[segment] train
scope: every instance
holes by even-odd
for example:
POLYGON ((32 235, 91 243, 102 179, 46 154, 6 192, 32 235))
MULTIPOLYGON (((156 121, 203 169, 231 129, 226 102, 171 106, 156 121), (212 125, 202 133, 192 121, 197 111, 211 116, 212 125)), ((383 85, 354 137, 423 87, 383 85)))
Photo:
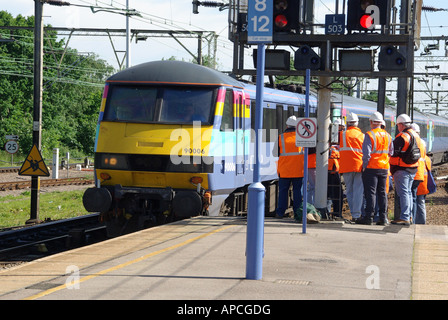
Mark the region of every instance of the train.
MULTIPOLYGON (((86 190, 83 196, 83 205, 88 212, 100 212, 110 236, 120 235, 150 226, 199 215, 220 216, 244 214, 247 210, 248 186, 252 183, 255 161, 255 85, 241 81, 218 71, 196 64, 179 61, 153 61, 131 67, 113 75, 106 80, 96 129, 94 166, 95 174, 95 186, 86 190)), ((293 86, 288 91, 265 87, 263 101, 263 132, 260 147, 260 179, 266 189, 266 215, 274 214, 277 203, 277 158, 273 156, 272 149, 289 116, 303 117, 307 97, 293 86)), ((426 141, 428 150, 439 163, 448 159, 448 120, 441 117, 414 112, 414 121, 420 125, 422 138, 426 141)), ((350 110, 360 117, 360 128, 365 132, 368 128, 368 118, 377 108, 376 103, 347 96, 332 95, 331 117, 343 119, 350 110)), ((396 111, 391 107, 386 107, 385 116, 387 130, 394 136, 396 111)), ((308 94, 310 116, 317 115, 317 95, 308 94)))

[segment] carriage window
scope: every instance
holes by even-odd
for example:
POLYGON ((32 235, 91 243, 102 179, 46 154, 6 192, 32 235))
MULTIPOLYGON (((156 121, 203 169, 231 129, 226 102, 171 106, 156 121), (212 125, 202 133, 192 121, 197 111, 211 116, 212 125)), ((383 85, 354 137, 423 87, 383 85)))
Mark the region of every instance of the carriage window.
POLYGON ((157 97, 157 89, 152 87, 140 87, 112 86, 107 101, 108 102, 103 119, 107 121, 116 121, 139 122, 154 121, 154 117, 157 97))
POLYGON ((420 137, 423 138, 427 138, 427 124, 425 123, 421 123, 420 125, 419 123, 420 129, 420 137))
POLYGON ((273 142, 278 137, 277 120, 277 116, 276 109, 272 109, 266 108, 263 111, 263 142, 273 142))
POLYGON ((233 94, 232 90, 227 90, 226 93, 223 109, 221 124, 220 131, 233 131, 234 129, 233 112, 233 94))

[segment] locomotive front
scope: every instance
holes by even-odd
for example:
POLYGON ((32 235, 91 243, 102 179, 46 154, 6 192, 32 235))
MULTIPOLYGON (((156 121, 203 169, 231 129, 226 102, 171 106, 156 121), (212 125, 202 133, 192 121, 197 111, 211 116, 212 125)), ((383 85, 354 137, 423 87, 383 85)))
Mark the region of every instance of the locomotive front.
POLYGON ((213 174, 213 157, 208 157, 216 106, 218 102, 218 94, 224 78, 222 74, 211 69, 189 63, 172 61, 160 61, 147 63, 124 70, 109 78, 105 87, 97 128, 97 134, 95 144, 95 167, 96 187, 87 189, 83 197, 83 204, 88 212, 100 212, 109 232, 112 236, 177 219, 203 214, 207 209, 210 197, 207 191, 209 174, 213 174))

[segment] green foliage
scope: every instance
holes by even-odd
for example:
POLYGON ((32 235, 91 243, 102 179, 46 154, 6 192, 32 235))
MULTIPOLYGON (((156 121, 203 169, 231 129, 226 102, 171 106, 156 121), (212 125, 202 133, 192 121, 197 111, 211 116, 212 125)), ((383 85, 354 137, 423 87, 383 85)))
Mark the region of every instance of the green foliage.
MULTIPOLYGON (((94 54, 79 54, 76 49, 67 48, 64 39, 58 40, 56 32, 46 30, 44 40, 44 58, 42 112, 42 153, 44 158, 51 158, 53 148, 59 148, 61 153, 69 152, 74 155, 93 155, 96 125, 105 79, 114 72, 113 68, 94 54)), ((20 148, 18 156, 26 155, 32 148, 32 129, 34 104, 33 99, 33 57, 34 39, 33 30, 20 29, 14 30, 0 29, 0 38, 7 39, 13 37, 16 41, 0 43, 0 147, 6 143, 5 135, 18 135, 20 148)), ((0 10, 0 26, 11 26, 34 27, 34 17, 24 17, 19 15, 15 18, 7 12, 0 10)))
MULTIPOLYGON (((363 99, 372 101, 377 102, 378 100, 378 92, 374 91, 370 91, 370 92, 363 95, 362 97, 363 99)), ((394 101, 393 103, 386 95, 385 100, 385 104, 388 105, 395 105, 394 101)))

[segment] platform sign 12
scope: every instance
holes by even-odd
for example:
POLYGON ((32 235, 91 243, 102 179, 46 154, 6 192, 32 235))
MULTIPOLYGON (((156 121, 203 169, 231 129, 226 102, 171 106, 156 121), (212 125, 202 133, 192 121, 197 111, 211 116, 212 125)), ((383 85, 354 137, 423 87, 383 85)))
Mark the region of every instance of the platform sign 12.
POLYGON ((273 23, 272 19, 273 15, 273 0, 249 0, 248 5, 248 43, 256 44, 259 43, 271 43, 273 39, 273 23))

